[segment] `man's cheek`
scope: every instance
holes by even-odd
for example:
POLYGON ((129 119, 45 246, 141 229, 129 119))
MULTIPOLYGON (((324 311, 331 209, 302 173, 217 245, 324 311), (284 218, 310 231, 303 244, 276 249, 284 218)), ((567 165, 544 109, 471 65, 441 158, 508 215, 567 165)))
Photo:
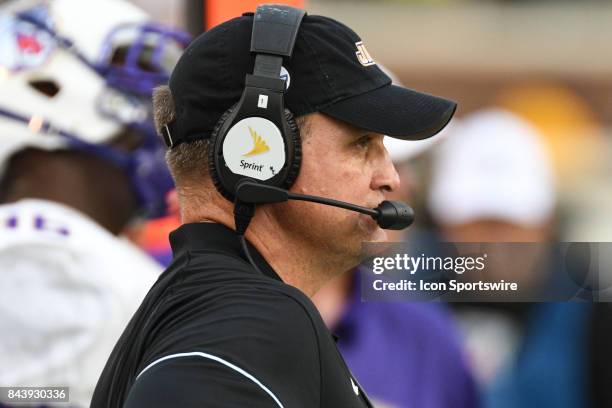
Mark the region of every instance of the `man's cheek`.
POLYGON ((370 180, 360 171, 356 171, 355 169, 345 169, 339 171, 337 177, 336 184, 342 197, 349 201, 354 201, 355 205, 362 203, 369 193, 370 180))

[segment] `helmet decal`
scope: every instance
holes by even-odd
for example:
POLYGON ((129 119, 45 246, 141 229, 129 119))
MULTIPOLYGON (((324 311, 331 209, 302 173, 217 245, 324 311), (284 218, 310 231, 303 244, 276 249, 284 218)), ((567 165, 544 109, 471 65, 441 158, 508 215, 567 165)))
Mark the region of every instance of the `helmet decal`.
MULTIPOLYGON (((55 42, 52 35, 36 26, 28 21, 16 18, 10 15, 0 14, 0 58, 0 67, 9 72, 16 72, 21 70, 39 67, 45 63, 54 50, 55 46, 55 42)), ((27 12, 29 17, 45 24, 49 21, 47 8, 43 6, 39 6, 27 12)))

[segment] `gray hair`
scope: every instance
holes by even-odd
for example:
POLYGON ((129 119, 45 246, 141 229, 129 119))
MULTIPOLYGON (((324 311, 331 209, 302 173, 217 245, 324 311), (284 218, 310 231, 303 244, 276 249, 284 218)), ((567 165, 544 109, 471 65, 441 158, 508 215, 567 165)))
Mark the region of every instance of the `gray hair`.
MULTIPOLYGON (((202 180, 203 177, 208 177, 208 160, 209 140, 196 140, 196 141, 180 144, 166 152, 166 161, 176 185, 179 190, 192 181, 202 180)), ((158 134, 161 135, 165 126, 174 120, 176 117, 174 100, 170 88, 165 84, 154 89, 153 96, 153 107, 155 128, 158 134)))

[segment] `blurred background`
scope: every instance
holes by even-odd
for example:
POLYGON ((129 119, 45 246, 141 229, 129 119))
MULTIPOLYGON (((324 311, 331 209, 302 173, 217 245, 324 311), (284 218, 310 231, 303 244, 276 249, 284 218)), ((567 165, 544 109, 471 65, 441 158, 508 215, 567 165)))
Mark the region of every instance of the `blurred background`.
MULTIPOLYGON (((603 0, 478 0, 299 0, 282 3, 303 7, 311 14, 327 15, 346 24, 360 35, 374 59, 388 69, 403 86, 457 100, 459 107, 452 125, 430 143, 406 150, 388 145, 404 184, 399 196, 414 206, 418 221, 406 234, 393 239, 424 243, 431 238, 454 241, 569 241, 612 242, 612 51, 612 2, 603 0), (459 185, 475 189, 454 190, 459 185)), ((395 390, 385 389, 384 381, 366 379, 374 364, 366 355, 380 344, 370 344, 371 349, 339 344, 350 366, 380 407, 568 407, 612 406, 612 361, 607 342, 612 336, 612 312, 604 305, 475 305, 446 306, 441 320, 437 311, 391 305, 379 313, 399 313, 410 322, 403 331, 386 325, 387 335, 400 338, 386 349, 389 355, 406 358, 406 381, 430 381, 418 400, 419 384, 405 397, 395 390), (427 358, 438 355, 458 362, 451 367, 427 358), (453 342, 436 342, 431 339, 456 336, 457 351, 453 342), (456 381, 457 390, 447 384, 456 381)), ((223 0, 131 0, 155 20, 196 35, 263 2, 223 0)), ((171 213, 128 231, 130 237, 163 265, 169 263, 168 232, 179 226, 178 209, 170 194, 171 213)), ((322 294, 317 303, 330 326, 346 330, 350 307, 352 283, 345 280, 322 294)), ((402 370, 382 368, 382 375, 401 376, 402 370)))
MULTIPOLYGON (((495 1, 480 0, 356 1, 309 0, 287 3, 304 6, 310 13, 330 16, 350 26, 367 42, 370 53, 395 74, 405 86, 445 96, 459 103, 456 119, 487 106, 500 106, 515 112, 531 122, 542 134, 555 166, 563 238, 570 241, 610 241, 612 232, 612 183, 608 182, 612 169, 612 98, 612 54, 609 50, 612 33, 612 3, 608 1, 517 0, 495 1)), ((158 20, 184 28, 195 34, 245 10, 252 10, 257 2, 171 0, 167 1, 133 0, 158 20)))

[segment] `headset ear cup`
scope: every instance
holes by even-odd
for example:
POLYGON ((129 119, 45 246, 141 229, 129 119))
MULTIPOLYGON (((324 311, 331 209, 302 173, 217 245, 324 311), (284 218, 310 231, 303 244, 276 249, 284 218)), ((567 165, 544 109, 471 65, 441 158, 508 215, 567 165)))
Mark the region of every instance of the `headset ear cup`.
MULTIPOLYGON (((208 153, 208 167, 210 175, 214 185, 219 193, 228 200, 233 201, 233 197, 223 186, 215 162, 215 157, 218 153, 217 148, 217 139, 221 136, 219 133, 228 119, 233 115, 238 104, 235 104, 224 113, 217 122, 211 135, 208 153)), ((222 149, 222 145, 220 143, 218 149, 222 149)))
POLYGON ((300 173, 302 155, 300 131, 293 115, 287 108, 284 112, 285 116, 285 122, 287 125, 287 137, 292 142, 293 152, 289 152, 290 166, 286 177, 281 187, 285 189, 290 189, 300 173))
MULTIPOLYGON (((299 175, 301 164, 301 143, 300 132, 292 114, 289 110, 285 109, 284 113, 286 138, 290 139, 284 143, 290 142, 294 149, 288 150, 287 158, 289 161, 287 174, 280 187, 288 190, 293 184, 299 175)), ((234 196, 224 187, 215 163, 216 156, 222 148, 222 144, 218 143, 218 139, 224 136, 221 132, 225 127, 226 122, 232 118, 238 105, 237 103, 223 114, 215 126, 211 135, 210 146, 208 153, 208 168, 214 185, 221 195, 230 201, 234 201, 234 196)))

